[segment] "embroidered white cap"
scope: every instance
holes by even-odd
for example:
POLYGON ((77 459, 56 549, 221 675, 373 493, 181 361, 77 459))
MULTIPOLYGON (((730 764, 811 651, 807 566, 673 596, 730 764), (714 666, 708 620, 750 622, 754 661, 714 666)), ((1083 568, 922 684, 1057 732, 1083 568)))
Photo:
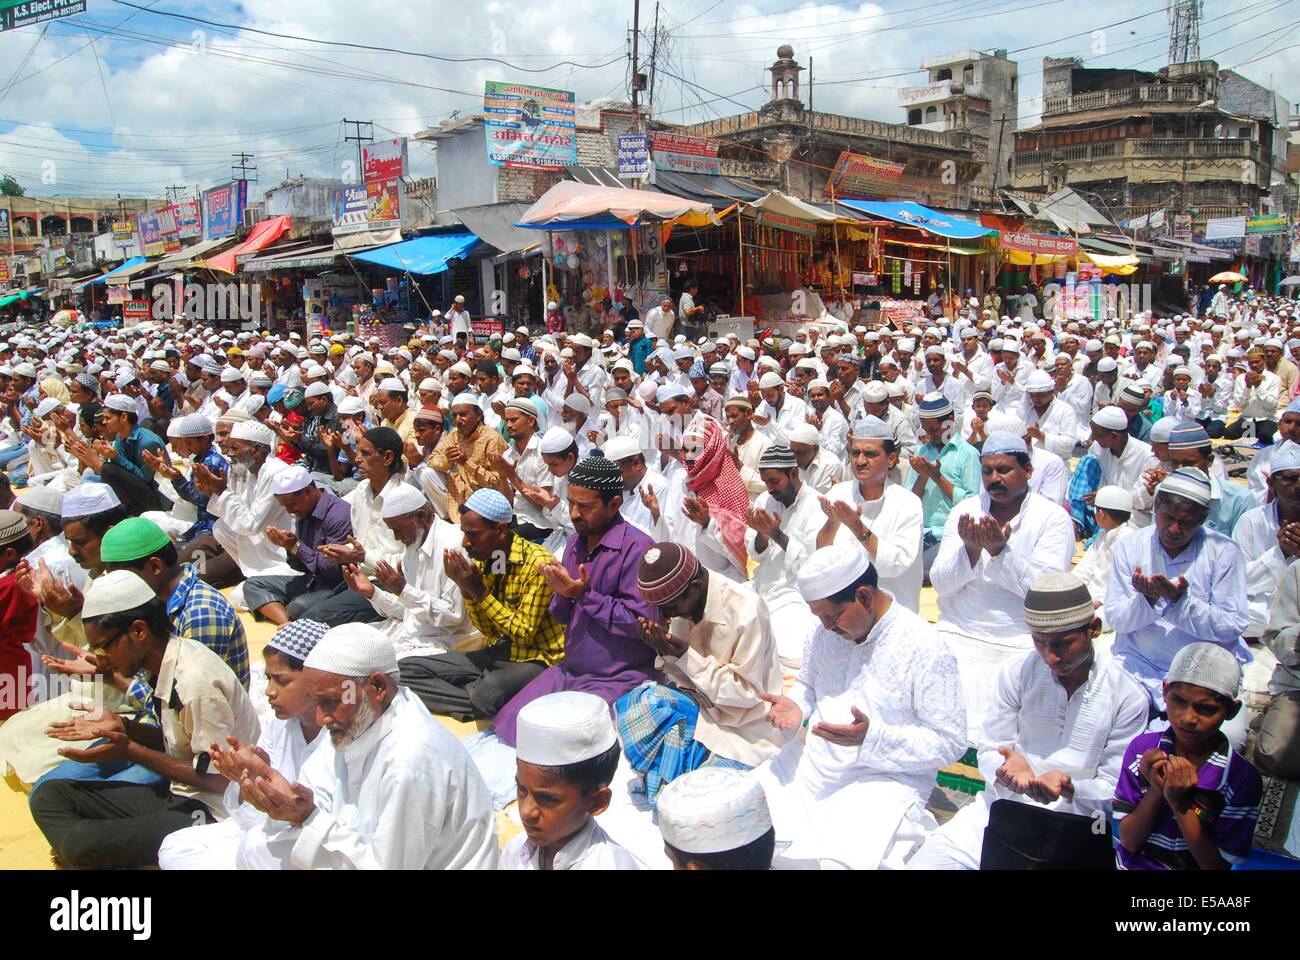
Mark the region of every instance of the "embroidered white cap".
POLYGON ((604 754, 618 742, 608 703, 593 694, 577 691, 561 691, 538 698, 522 708, 517 717, 516 759, 526 763, 552 767, 578 763, 604 754))

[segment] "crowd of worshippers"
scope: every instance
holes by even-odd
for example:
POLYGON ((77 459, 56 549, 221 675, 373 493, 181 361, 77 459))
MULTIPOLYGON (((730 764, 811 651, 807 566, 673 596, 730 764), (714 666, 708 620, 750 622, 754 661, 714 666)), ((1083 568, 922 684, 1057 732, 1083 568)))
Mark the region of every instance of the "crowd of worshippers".
MULTIPOLYGON (((1041 835, 1101 816, 1107 866, 1144 869, 1225 868, 1248 857, 1265 775, 1300 778, 1300 367, 1300 320, 1273 300, 1216 298, 1210 316, 1040 322, 987 315, 909 329, 807 325, 792 339, 657 340, 632 320, 623 340, 517 330, 482 344, 425 332, 384 353, 373 340, 155 328, 147 336, 33 329, 0 343, 0 612, 0 760, 63 866, 198 868, 639 868, 658 865, 596 822, 608 810, 634 806, 663 838, 662 861, 678 868, 978 868, 1032 824, 1041 835), (472 756, 434 715, 485 726, 514 759, 520 834, 501 847, 495 798, 472 756), (938 773, 974 749, 985 789, 941 828, 927 807, 938 773), (1245 485, 1230 479, 1215 440, 1225 436, 1252 452, 1245 485), (261 663, 249 664, 247 617, 276 626, 261 663), (937 623, 919 614, 925 585, 937 598, 937 623)), ((1097 863, 1097 847, 1070 854, 1097 863)))

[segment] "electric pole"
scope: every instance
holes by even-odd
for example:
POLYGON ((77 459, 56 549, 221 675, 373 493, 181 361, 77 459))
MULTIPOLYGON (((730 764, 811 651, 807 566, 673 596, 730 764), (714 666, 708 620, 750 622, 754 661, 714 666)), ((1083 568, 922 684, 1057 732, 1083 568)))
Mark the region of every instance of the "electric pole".
POLYGON ((656 0, 654 25, 652 39, 649 85, 649 95, 647 115, 648 119, 652 119, 656 76, 657 56, 659 48, 659 2, 656 0))
POLYGON ((634 0, 634 18, 632 34, 632 51, 631 102, 637 130, 641 130, 640 115, 638 104, 638 94, 641 87, 641 78, 638 67, 639 12, 640 0, 634 0))
POLYGON ((256 182, 256 166, 250 163, 254 158, 254 155, 242 152, 232 155, 238 162, 232 164, 232 174, 239 173, 234 179, 256 182), (248 175, 250 168, 254 176, 250 178, 248 175))
POLYGON ((356 142, 357 160, 357 182, 364 180, 362 153, 362 143, 374 143, 373 122, 350 120, 344 118, 342 122, 345 127, 352 127, 354 132, 344 136, 345 142, 356 142), (361 129, 364 125, 366 132, 362 134, 361 129))
POLYGON ((173 185, 165 187, 165 192, 170 203, 174 204, 180 196, 185 187, 181 185, 173 185))

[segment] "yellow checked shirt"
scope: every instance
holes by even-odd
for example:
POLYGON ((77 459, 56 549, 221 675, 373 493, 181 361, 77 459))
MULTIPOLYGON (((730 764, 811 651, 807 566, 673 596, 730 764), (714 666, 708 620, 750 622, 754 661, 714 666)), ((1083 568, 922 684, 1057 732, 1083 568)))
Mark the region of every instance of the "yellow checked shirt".
POLYGON ((510 641, 510 660, 517 662, 539 661, 550 667, 564 658, 564 628, 548 610, 553 592, 539 571, 539 564, 555 559, 549 551, 516 535, 512 540, 505 574, 492 573, 493 561, 476 561, 488 593, 480 603, 465 597, 465 604, 470 619, 476 629, 491 641, 492 645, 505 640, 510 641))
POLYGON ((469 441, 463 438, 458 429, 453 429, 444 436, 428 459, 428 466, 447 475, 447 494, 449 517, 453 522, 459 522, 459 506, 477 489, 487 487, 499 490, 509 499, 511 495, 502 477, 491 465, 489 455, 505 453, 506 441, 499 433, 481 424, 469 441), (466 456, 465 462, 453 463, 447 458, 446 450, 453 444, 459 444, 466 456))

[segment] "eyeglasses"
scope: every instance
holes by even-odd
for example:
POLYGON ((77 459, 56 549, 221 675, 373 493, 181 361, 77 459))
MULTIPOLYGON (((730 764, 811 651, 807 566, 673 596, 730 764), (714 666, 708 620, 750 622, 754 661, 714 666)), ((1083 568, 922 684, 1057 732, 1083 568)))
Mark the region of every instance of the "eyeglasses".
POLYGON ((121 630, 106 642, 102 644, 92 644, 90 650, 94 653, 98 655, 106 654, 111 646, 127 632, 131 628, 128 626, 121 630))

